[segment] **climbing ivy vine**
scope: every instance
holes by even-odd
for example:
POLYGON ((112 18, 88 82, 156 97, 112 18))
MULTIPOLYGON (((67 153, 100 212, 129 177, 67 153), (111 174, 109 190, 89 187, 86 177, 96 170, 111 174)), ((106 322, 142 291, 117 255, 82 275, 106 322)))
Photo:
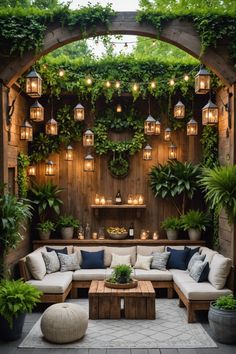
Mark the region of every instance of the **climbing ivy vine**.
POLYGON ((17 178, 18 190, 18 194, 19 198, 27 198, 28 186, 27 167, 29 166, 30 162, 29 156, 22 153, 19 153, 17 159, 17 178))

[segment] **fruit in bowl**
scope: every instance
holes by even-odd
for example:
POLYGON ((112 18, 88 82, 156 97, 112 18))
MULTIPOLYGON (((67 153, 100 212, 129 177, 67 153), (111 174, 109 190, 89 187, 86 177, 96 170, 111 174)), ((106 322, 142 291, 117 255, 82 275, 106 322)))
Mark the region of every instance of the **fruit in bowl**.
POLYGON ((127 230, 123 227, 108 227, 107 230, 108 233, 110 238, 115 239, 122 239, 126 238, 128 234, 127 230))

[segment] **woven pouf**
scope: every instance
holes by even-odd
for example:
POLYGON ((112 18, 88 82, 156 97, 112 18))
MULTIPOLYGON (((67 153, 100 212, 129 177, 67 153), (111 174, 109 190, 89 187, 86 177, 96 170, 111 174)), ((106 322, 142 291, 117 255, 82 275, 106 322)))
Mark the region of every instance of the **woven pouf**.
POLYGON ((49 341, 53 343, 69 343, 77 340, 84 336, 88 326, 88 315, 81 306, 75 304, 67 303, 59 303, 51 306, 46 310, 42 316, 41 321, 41 330, 45 338, 49 341))

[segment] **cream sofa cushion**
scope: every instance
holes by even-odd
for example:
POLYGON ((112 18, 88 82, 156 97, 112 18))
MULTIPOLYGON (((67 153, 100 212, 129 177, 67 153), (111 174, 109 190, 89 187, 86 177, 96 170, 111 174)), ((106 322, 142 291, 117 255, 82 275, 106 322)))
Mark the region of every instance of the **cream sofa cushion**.
POLYGON ((135 263, 136 261, 136 246, 126 247, 113 247, 105 246, 104 249, 104 264, 106 267, 110 267, 111 263, 112 255, 112 253, 119 255, 130 255, 131 257, 131 263, 132 267, 135 263))
POLYGON ((163 253, 165 249, 165 246, 142 246, 138 245, 137 248, 137 255, 139 254, 145 256, 151 256, 153 252, 154 253, 163 253))
POLYGON ((84 281, 99 280, 103 280, 110 277, 113 270, 114 269, 108 268, 106 269, 80 269, 74 272, 73 273, 73 280, 76 281, 84 281))
POLYGON ((29 270, 34 279, 41 280, 43 279, 46 273, 46 268, 45 263, 42 256, 41 252, 38 250, 42 250, 40 249, 33 252, 26 256, 26 263, 29 270))
POLYGON ((151 263, 153 258, 153 256, 145 256, 138 254, 137 257, 136 264, 135 262, 134 268, 137 269, 150 270, 151 263))
POLYGON ((119 255, 112 253, 112 258, 110 268, 113 268, 119 265, 122 265, 123 264, 131 266, 131 256, 129 255, 119 255))
POLYGON ((215 251, 210 249, 207 247, 201 247, 200 250, 201 255, 205 255, 205 257, 204 261, 207 261, 209 264, 209 266, 214 256, 215 255, 219 253, 215 251))
POLYGON ((104 250, 104 247, 102 246, 79 246, 81 247, 74 246, 74 252, 77 252, 79 257, 79 263, 81 266, 82 262, 82 256, 80 251, 82 250, 88 252, 96 252, 104 250))
POLYGON ((180 281, 177 285, 179 288, 183 293, 187 299, 192 300, 202 300, 211 301, 217 299, 219 296, 231 294, 233 292, 229 289, 225 288, 220 290, 218 290, 214 287, 208 282, 206 282, 198 283, 193 280, 193 282, 183 281, 183 279, 181 283, 180 281))
POLYGON ((60 273, 62 272, 55 272, 57 273, 46 274, 43 280, 34 280, 32 279, 26 282, 34 286, 40 290, 45 293, 51 294, 55 293, 56 294, 60 294, 64 293, 72 281, 72 272, 66 272, 60 273))
POLYGON ((135 279, 140 280, 159 281, 172 281, 172 275, 167 269, 166 271, 162 271, 154 269, 146 270, 138 269, 134 269, 134 273, 133 275, 135 279))
POLYGON ((217 289, 222 289, 225 285, 228 276, 232 265, 232 263, 231 259, 227 258, 222 255, 218 254, 215 254, 211 262, 210 266, 210 270, 208 275, 208 279, 211 284, 217 289))

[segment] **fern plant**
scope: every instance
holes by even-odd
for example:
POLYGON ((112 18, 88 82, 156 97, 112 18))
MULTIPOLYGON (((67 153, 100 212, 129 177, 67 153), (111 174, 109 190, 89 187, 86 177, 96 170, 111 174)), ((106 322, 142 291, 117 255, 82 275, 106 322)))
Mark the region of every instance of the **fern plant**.
POLYGON ((206 227, 209 223, 209 219, 208 215, 201 211, 197 210, 189 210, 184 216, 183 214, 181 218, 182 224, 183 230, 194 229, 205 231, 206 229, 206 227))
POLYGON ((230 295, 222 296, 219 297, 213 304, 214 307, 220 310, 236 310, 236 297, 235 299, 231 293, 230 295))

